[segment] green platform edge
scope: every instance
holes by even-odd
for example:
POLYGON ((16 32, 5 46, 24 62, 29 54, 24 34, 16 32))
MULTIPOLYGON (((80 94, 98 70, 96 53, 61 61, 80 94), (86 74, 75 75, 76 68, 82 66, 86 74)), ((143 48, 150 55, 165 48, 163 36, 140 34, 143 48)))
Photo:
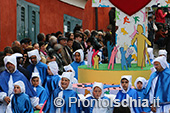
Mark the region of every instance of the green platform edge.
MULTIPOLYGON (((77 67, 81 69, 98 70, 111 71, 127 71, 127 70, 121 70, 121 64, 119 63, 115 64, 114 65, 114 70, 111 69, 111 66, 109 70, 108 68, 108 64, 99 64, 99 69, 94 69, 93 67, 91 68, 87 67, 87 65, 84 65, 77 67)), ((142 67, 144 68, 142 70, 141 67, 138 67, 137 64, 131 64, 131 66, 132 67, 128 68, 128 71, 140 71, 151 70, 149 69, 153 67, 153 65, 146 64, 146 67, 142 67)))

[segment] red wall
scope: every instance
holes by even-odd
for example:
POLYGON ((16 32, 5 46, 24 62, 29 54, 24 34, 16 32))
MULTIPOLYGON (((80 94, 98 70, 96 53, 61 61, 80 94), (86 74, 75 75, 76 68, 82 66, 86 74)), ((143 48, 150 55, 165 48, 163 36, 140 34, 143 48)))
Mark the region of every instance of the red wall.
POLYGON ((77 7, 71 6, 70 5, 63 2, 61 2, 58 0, 27 0, 27 1, 35 4, 40 6, 40 32, 44 32, 45 34, 59 31, 59 30, 63 32, 63 26, 64 14, 65 14, 81 19, 83 18, 83 9, 77 7))
MULTIPOLYGON (((92 0, 88 0, 85 7, 83 21, 83 29, 95 30, 94 29, 96 28, 95 25, 96 27, 95 23, 96 25, 95 18, 95 9, 96 8, 92 7, 92 0)), ((102 7, 98 8, 98 30, 102 29, 106 31, 107 29, 108 24, 109 26, 109 14, 108 14, 111 8, 100 8, 102 7)))
MULTIPOLYGON (((63 32, 63 22, 64 14, 66 14, 77 18, 83 20, 83 29, 86 30, 84 29, 94 30, 95 28, 95 8, 92 8, 92 0, 88 0, 86 4, 85 9, 79 8, 60 1, 58 0, 25 0, 29 2, 37 5, 40 6, 40 32, 42 32, 46 34, 55 32, 59 31, 59 30, 63 32)), ((1 31, 0 50, 1 52, 5 46, 11 46, 11 44, 15 39, 16 41, 16 30, 17 32, 16 25, 16 10, 17 12, 16 5, 16 0, 0 0, 0 9, 1 11, 0 16, 1 22, 0 27, 1 31)), ((110 8, 98 8, 98 29, 108 30, 106 29, 109 24, 109 17, 108 15, 110 8)))
POLYGON ((0 45, 0 51, 3 51, 4 47, 8 46, 12 46, 11 45, 14 40, 16 40, 16 30, 17 32, 16 27, 16 0, 0 0, 0 22, 1 20, 0 28, 1 32, 0 30, 1 34, 0 45))

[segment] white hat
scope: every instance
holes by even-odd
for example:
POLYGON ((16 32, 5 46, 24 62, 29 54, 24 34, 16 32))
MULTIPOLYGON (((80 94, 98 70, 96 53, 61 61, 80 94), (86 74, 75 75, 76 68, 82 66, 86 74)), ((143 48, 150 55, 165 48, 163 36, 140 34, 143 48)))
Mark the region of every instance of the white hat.
MULTIPOLYGON (((31 56, 35 55, 37 59, 37 64, 41 59, 41 58, 37 49, 27 52, 28 54, 29 59, 31 56)), ((32 64, 31 60, 28 61, 32 64)))
POLYGON ((23 57, 24 56, 20 53, 15 53, 11 55, 17 57, 15 58, 19 57, 23 57))
POLYGON ((138 77, 135 82, 134 84, 136 88, 137 89, 138 89, 137 86, 137 82, 140 82, 138 81, 142 82, 142 86, 143 84, 142 89, 146 86, 146 82, 147 82, 145 78, 143 77, 138 77))
POLYGON ((12 85, 15 86, 16 85, 20 86, 21 90, 21 93, 25 93, 25 85, 23 81, 20 80, 16 82, 12 85))
MULTIPOLYGON (((62 80, 62 78, 66 78, 70 80, 69 84, 67 88, 64 90, 70 90, 68 89, 72 90, 73 89, 72 85, 73 77, 74 79, 72 72, 63 72, 61 78, 62 80)), ((63 91, 63 88, 61 86, 61 79, 59 82, 59 86, 63 91)))
POLYGON ((17 66, 16 57, 12 55, 10 56, 5 56, 3 60, 4 60, 5 68, 8 72, 9 72, 9 71, 6 66, 6 65, 8 62, 13 64, 15 67, 14 73, 17 69, 17 66))
POLYGON ((159 56, 161 55, 165 55, 163 56, 167 57, 167 51, 165 50, 159 50, 159 56))
POLYGON ((153 48, 147 48, 147 53, 148 51, 149 57, 150 59, 154 59, 153 48))
POLYGON ((125 75, 121 77, 121 80, 125 78, 126 79, 130 82, 129 83, 127 91, 124 90, 121 84, 120 83, 121 90, 122 88, 122 93, 127 93, 131 87, 132 85, 132 76, 130 75, 125 75))
POLYGON ((75 72, 71 65, 66 65, 68 66, 64 66, 64 69, 65 71, 72 70, 73 76, 75 76, 75 72))
MULTIPOLYGON (((80 49, 76 50, 73 54, 74 56, 76 52, 77 54, 77 52, 80 53, 81 59, 80 63, 81 62, 83 62, 84 58, 84 53, 82 49, 80 49)), ((75 58, 74 59, 75 61, 75 58)))
MULTIPOLYGON (((102 91, 102 93, 100 97, 100 98, 104 96, 103 85, 103 83, 98 82, 94 82, 92 89, 92 93, 94 89, 95 87, 99 87, 102 91)), ((94 94, 92 94, 92 95, 93 95, 94 94)))
POLYGON ((39 73, 37 72, 33 72, 31 77, 30 82, 32 84, 31 80, 33 79, 31 78, 38 77, 39 79, 39 85, 43 84, 41 83, 41 79, 39 73))
POLYGON ((58 69, 59 71, 58 64, 55 62, 57 61, 51 61, 53 62, 49 62, 48 65, 50 69, 53 74, 54 75, 58 75, 58 69))
POLYGON ((161 62, 160 63, 162 67, 162 68, 166 69, 164 68, 169 68, 169 66, 166 60, 166 57, 164 56, 159 56, 161 57, 157 57, 157 58, 153 60, 153 65, 154 63, 154 62, 159 61, 157 62, 161 62))

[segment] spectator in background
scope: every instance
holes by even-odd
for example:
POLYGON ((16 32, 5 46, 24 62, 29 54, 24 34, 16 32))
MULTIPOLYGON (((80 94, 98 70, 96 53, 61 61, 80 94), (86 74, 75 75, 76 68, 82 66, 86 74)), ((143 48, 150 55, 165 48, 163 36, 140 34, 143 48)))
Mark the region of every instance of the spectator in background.
POLYGON ((51 36, 49 39, 49 43, 47 47, 47 51, 48 50, 51 48, 53 48, 53 47, 57 42, 57 38, 55 36, 51 36))
POLYGON ((26 39, 22 39, 20 42, 23 49, 25 52, 25 48, 26 50, 29 45, 28 40, 26 39))
POLYGON ((74 31, 74 35, 78 32, 84 33, 83 32, 83 30, 81 25, 76 24, 76 25, 73 31, 74 31))
POLYGON ((68 35, 68 39, 70 39, 74 40, 74 35, 75 34, 71 33, 68 35))
POLYGON ((78 33, 77 32, 74 36, 74 40, 73 44, 72 48, 73 46, 73 52, 79 49, 85 50, 84 49, 81 43, 82 39, 80 34, 78 33))
POLYGON ((156 33, 154 43, 158 45, 160 49, 163 49, 165 45, 165 42, 164 42, 166 35, 168 32, 169 31, 164 31, 163 26, 161 25, 158 26, 158 31, 156 33))
POLYGON ((11 47, 8 46, 4 48, 4 54, 5 56, 9 56, 13 54, 13 51, 11 47))
POLYGON ((29 38, 25 38, 25 39, 28 44, 28 46, 32 46, 32 40, 29 38))
POLYGON ((83 32, 86 34, 87 38, 90 38, 91 34, 91 32, 87 29, 83 32))
POLYGON ((39 52, 39 44, 38 43, 34 43, 33 46, 33 48, 38 50, 39 52))
POLYGON ((19 53, 24 54, 24 52, 22 48, 20 47, 22 46, 13 46, 12 49, 14 53, 19 53))
POLYGON ((37 35, 37 39, 39 43, 41 41, 45 42, 46 41, 46 37, 44 33, 40 33, 37 35))
POLYGON ((52 35, 48 34, 46 36, 46 42, 44 43, 48 44, 49 43, 49 39, 51 36, 52 35))
POLYGON ((65 35, 65 37, 69 38, 69 36, 70 32, 66 32, 65 35))
MULTIPOLYGON (((64 71, 64 67, 65 63, 62 59, 61 53, 62 47, 60 44, 55 44, 54 47, 54 52, 51 53, 54 53, 55 58, 56 56, 56 61, 58 65, 59 69, 58 72, 59 76, 60 74, 61 76, 64 71)), ((51 51, 53 50, 49 50, 49 52, 51 51)), ((49 56, 50 56, 50 55, 49 54, 49 56)))
POLYGON ((62 59, 65 63, 65 65, 67 65, 71 63, 72 61, 72 59, 69 53, 69 51, 66 46, 67 46, 67 38, 65 37, 59 37, 58 39, 59 45, 60 43, 62 47, 61 50, 62 59))
POLYGON ((24 74, 25 77, 29 80, 30 80, 30 72, 27 70, 22 66, 23 64, 24 58, 23 60, 23 55, 20 53, 15 53, 12 55, 16 57, 17 65, 17 69, 23 74, 24 74))
POLYGON ((11 47, 18 46, 20 47, 21 46, 20 42, 16 40, 16 41, 13 42, 11 47))
POLYGON ((102 41, 103 41, 103 34, 100 30, 98 33, 98 37, 96 37, 102 41))
POLYGON ((57 31, 55 35, 57 39, 61 36, 63 36, 63 33, 60 31, 58 31, 58 33, 57 31))
POLYGON ((72 47, 73 43, 73 39, 70 39, 70 37, 67 41, 67 46, 66 47, 69 53, 71 58, 72 58, 72 62, 73 60, 73 48, 72 47))
POLYGON ((154 15, 150 14, 148 16, 148 39, 151 43, 151 46, 148 45, 148 46, 153 48, 153 44, 154 36, 153 38, 154 34, 153 21, 153 17, 152 16, 154 15))
POLYGON ((40 56, 43 56, 45 58, 49 57, 48 56, 47 52, 46 54, 46 49, 45 42, 41 41, 39 42, 39 46, 40 50, 39 48, 40 54, 40 56))
POLYGON ((167 14, 167 12, 164 13, 163 9, 164 8, 160 6, 162 5, 158 4, 158 8, 155 13, 156 19, 156 21, 155 21, 158 28, 158 25, 162 25, 164 29, 165 22, 165 18, 167 14))
POLYGON ((100 43, 97 41, 98 33, 97 31, 92 31, 91 33, 91 37, 89 39, 91 38, 92 41, 91 42, 92 45, 95 50, 98 50, 102 47, 100 43))

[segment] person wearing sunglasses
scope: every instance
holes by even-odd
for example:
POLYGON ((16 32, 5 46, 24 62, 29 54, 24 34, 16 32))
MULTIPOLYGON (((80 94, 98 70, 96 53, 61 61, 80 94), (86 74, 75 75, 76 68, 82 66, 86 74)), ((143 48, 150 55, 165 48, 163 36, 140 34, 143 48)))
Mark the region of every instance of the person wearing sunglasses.
POLYGON ((121 77, 120 85, 121 89, 117 94, 115 99, 118 99, 121 105, 123 105, 123 104, 128 106, 130 109, 131 113, 143 113, 142 108, 138 106, 134 106, 134 104, 133 102, 131 107, 128 101, 130 98, 131 96, 131 98, 136 100, 137 101, 138 99, 138 95, 136 90, 131 88, 132 84, 131 82, 132 80, 132 76, 130 75, 125 75, 121 77), (122 102, 126 102, 127 103, 122 103, 122 102), (124 100, 126 99, 127 101, 124 100))

